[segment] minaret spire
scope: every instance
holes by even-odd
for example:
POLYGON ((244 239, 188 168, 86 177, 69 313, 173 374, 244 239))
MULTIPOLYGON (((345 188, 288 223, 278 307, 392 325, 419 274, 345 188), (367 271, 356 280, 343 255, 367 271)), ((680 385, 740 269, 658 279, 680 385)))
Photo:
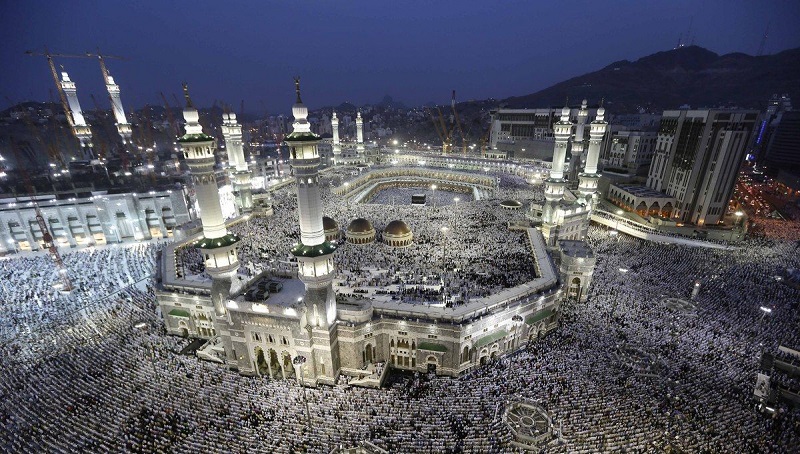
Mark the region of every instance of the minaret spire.
POLYGON ((295 171, 300 239, 290 252, 297 258, 298 276, 305 286, 306 291, 302 301, 304 308, 299 321, 308 331, 309 341, 306 347, 298 350, 309 355, 307 366, 304 370, 306 383, 333 383, 339 369, 338 355, 333 355, 331 347, 335 342, 337 313, 335 296, 332 285, 335 274, 333 256, 336 246, 325 240, 319 177, 320 156, 318 152, 319 136, 311 132, 307 120, 307 108, 300 102, 299 78, 294 78, 298 101, 292 108, 295 119, 293 130, 285 140, 290 149, 290 162, 295 171))
POLYGON ((182 85, 186 102, 186 107, 189 108, 194 108, 192 101, 190 97, 188 85, 186 82, 183 82, 182 85))
POLYGON ((300 88, 300 78, 301 77, 298 76, 294 77, 296 96, 297 94, 296 103, 298 104, 302 104, 300 88))

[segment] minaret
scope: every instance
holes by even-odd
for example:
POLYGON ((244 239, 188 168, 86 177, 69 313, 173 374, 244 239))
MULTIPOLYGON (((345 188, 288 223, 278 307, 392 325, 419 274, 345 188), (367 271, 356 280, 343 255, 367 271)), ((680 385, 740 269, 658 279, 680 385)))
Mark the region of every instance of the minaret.
POLYGON ((543 224, 542 232, 549 245, 553 245, 557 236, 558 218, 558 206, 563 197, 565 187, 567 183, 564 179, 564 172, 566 152, 573 125, 569 118, 570 112, 569 106, 565 106, 562 110, 560 120, 554 124, 554 131, 555 141, 552 165, 549 178, 545 182, 545 197, 546 201, 543 209, 542 218, 543 224))
POLYGON ((363 120, 359 111, 356 118, 357 142, 357 152, 360 158, 364 158, 363 157, 365 151, 363 133, 363 120))
POLYGON ((229 165, 230 177, 234 185, 234 189, 237 195, 237 204, 242 212, 247 213, 252 212, 252 194, 251 173, 244 155, 242 139, 242 127, 237 121, 235 112, 223 113, 222 133, 225 141, 229 165))
POLYGON ((334 164, 339 164, 339 160, 341 153, 341 148, 339 134, 339 121, 337 117, 335 110, 332 115, 331 123, 332 127, 333 144, 334 164))
POLYGON ((294 118, 293 131, 285 139, 290 149, 290 162, 295 172, 301 241, 290 251, 298 259, 298 274, 307 289, 303 301, 305 310, 301 317, 301 325, 308 330, 311 358, 307 361, 305 370, 310 376, 305 380, 314 384, 318 382, 333 383, 339 368, 338 355, 330 348, 336 341, 336 302, 332 284, 335 273, 333 255, 336 247, 325 239, 319 183, 319 172, 320 158, 318 152, 319 136, 311 132, 307 119, 308 111, 301 101, 300 93, 299 78, 295 79, 297 99, 292 109, 294 118))
POLYGON ((206 271, 212 278, 211 299, 215 309, 214 326, 217 335, 222 337, 227 360, 236 363, 230 339, 227 309, 225 303, 231 291, 231 280, 236 274, 239 267, 237 252, 239 238, 235 235, 227 232, 222 213, 217 183, 214 171, 215 158, 214 154, 215 148, 214 139, 203 132, 200 124, 198 111, 194 108, 188 92, 188 87, 185 83, 183 87, 187 105, 183 112, 186 123, 186 133, 178 139, 191 173, 191 178, 199 205, 203 231, 203 237, 195 245, 204 257, 206 271))
POLYGON ((597 172, 597 165, 602 141, 607 129, 607 123, 604 119, 604 109, 602 105, 598 108, 596 118, 590 125, 590 137, 584 172, 580 174, 580 181, 579 192, 587 203, 592 208, 597 199, 593 196, 596 193, 600 176, 597 172))
POLYGON ((70 80, 67 72, 62 71, 62 75, 61 86, 67 98, 74 124, 74 133, 80 142, 82 152, 84 156, 93 159, 94 155, 92 141, 92 133, 90 128, 85 121, 77 95, 76 84, 70 80))
POLYGON ((122 105, 119 86, 115 83, 112 76, 108 75, 106 82, 106 87, 108 92, 116 122, 116 126, 124 144, 130 143, 132 135, 132 130, 131 126, 127 121, 122 105))
POLYGON ((578 174, 581 167, 581 159, 584 149, 584 130, 588 114, 587 107, 588 102, 585 98, 582 102, 578 115, 574 136, 571 143, 571 147, 570 151, 571 155, 569 177, 569 182, 570 188, 577 188, 578 184, 578 174))

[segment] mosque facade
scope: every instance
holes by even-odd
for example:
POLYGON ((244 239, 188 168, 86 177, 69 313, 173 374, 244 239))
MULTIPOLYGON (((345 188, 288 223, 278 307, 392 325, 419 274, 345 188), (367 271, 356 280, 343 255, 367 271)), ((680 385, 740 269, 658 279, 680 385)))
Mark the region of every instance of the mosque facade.
POLYGON ((55 195, 23 196, 0 200, 0 253, 10 253, 41 250, 44 246, 41 230, 37 221, 34 203, 38 205, 53 238, 61 247, 72 247, 118 243, 172 237, 175 228, 190 221, 184 192, 175 190, 112 194, 105 191, 78 192, 65 197, 55 195))
MULTIPOLYGON (((187 133, 180 141, 188 160, 203 214, 203 231, 164 248, 156 294, 168 333, 209 341, 196 353, 202 358, 220 362, 244 375, 278 378, 299 378, 305 385, 333 384, 341 374, 353 378, 349 383, 378 387, 388 367, 375 367, 382 363, 396 369, 421 372, 432 370, 441 375, 457 376, 537 339, 559 325, 562 301, 568 284, 580 275, 586 282, 576 296, 580 298, 588 287, 594 261, 574 265, 587 248, 580 242, 560 245, 532 226, 523 226, 535 266, 534 278, 524 284, 458 305, 432 304, 406 304, 386 299, 339 296, 333 290, 335 239, 361 244, 378 240, 375 228, 365 219, 353 220, 342 235, 336 222, 322 217, 319 181, 319 136, 310 131, 306 108, 301 101, 298 81, 293 130, 287 137, 297 190, 300 240, 291 252, 298 262, 291 279, 276 279, 280 274, 273 268, 253 276, 236 275, 238 238, 228 232, 222 218, 215 215, 220 197, 203 176, 208 170, 209 156, 213 156, 213 142, 202 132, 187 94, 187 133), (174 255, 178 249, 193 246, 200 248, 210 279, 192 279, 181 274, 174 255)), ((414 241, 413 232, 403 220, 395 220, 380 233, 380 240, 394 247, 404 247, 414 241)), ((366 185, 381 184, 383 178, 409 173, 400 167, 372 176, 365 174, 358 178, 366 185)), ((476 184, 488 192, 495 180, 480 174, 476 180, 457 184, 476 184)), ((453 180, 460 177, 451 171, 416 169, 453 180)), ((226 224, 242 221, 239 217, 226 224)))

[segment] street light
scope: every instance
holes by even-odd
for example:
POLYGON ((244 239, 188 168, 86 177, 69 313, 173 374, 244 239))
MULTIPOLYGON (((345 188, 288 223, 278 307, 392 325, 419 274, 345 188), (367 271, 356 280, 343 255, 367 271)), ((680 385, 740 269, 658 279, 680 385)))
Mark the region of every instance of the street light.
POLYGON ((435 191, 437 187, 435 184, 433 184, 431 185, 432 193, 432 201, 434 208, 435 206, 435 191))
MULTIPOLYGON (((613 233, 614 235, 618 234, 619 218, 619 217, 616 218, 615 228, 615 232, 613 233)), ((616 212, 617 216, 622 216, 624 213, 624 211, 620 209, 621 210, 616 210, 616 212)))
POLYGON ((311 420, 309 406, 306 394, 303 377, 302 368, 306 361, 305 357, 301 355, 297 355, 292 361, 293 364, 296 369, 296 373, 300 378, 300 382, 303 392, 303 398, 305 403, 306 411, 307 423, 310 428, 311 424, 311 420))
POLYGON ((519 346, 520 337, 519 328, 523 323, 523 318, 519 314, 515 314, 512 318, 512 325, 514 328, 514 332, 515 336, 514 348, 519 346))

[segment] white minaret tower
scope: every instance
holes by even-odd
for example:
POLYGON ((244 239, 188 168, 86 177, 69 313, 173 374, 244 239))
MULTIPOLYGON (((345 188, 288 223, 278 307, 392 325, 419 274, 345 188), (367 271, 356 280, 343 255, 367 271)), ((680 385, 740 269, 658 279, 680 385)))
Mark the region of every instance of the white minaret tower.
POLYGON ((578 115, 574 136, 571 143, 571 147, 570 151, 571 155, 570 165, 569 182, 571 188, 577 188, 578 184, 578 175, 580 168, 581 160, 584 150, 584 131, 588 113, 587 106, 588 102, 585 98, 582 102, 578 115))
POLYGON ((194 108, 188 92, 188 86, 183 84, 184 92, 187 104, 183 112, 186 123, 185 127, 186 133, 178 139, 191 173, 191 180, 194 186, 199 207, 203 230, 203 237, 195 245, 205 258, 206 271, 212 278, 211 299, 215 310, 214 325, 215 333, 225 339, 224 348, 229 362, 236 363, 230 339, 227 309, 225 304, 230 293, 232 278, 236 275, 239 265, 237 253, 238 237, 227 232, 222 213, 217 183, 214 171, 215 158, 214 154, 215 148, 214 139, 203 132, 200 124, 198 111, 194 108))
POLYGON ((235 113, 223 113, 222 133, 225 141, 229 165, 230 178, 234 185, 234 189, 237 194, 237 203, 241 211, 247 213, 252 212, 252 194, 251 173, 244 155, 242 139, 242 127, 237 121, 235 113))
POLYGON ((363 120, 359 111, 356 118, 357 142, 357 153, 362 159, 365 151, 363 133, 363 120))
POLYGON ((336 342, 336 302, 332 284, 335 273, 333 255, 336 247, 325 239, 319 184, 319 172, 320 158, 318 152, 319 136, 311 132, 307 119, 308 111, 301 101, 299 78, 295 78, 297 98, 296 103, 292 108, 294 117, 293 130, 285 139, 290 149, 290 162, 295 172, 301 241, 291 251, 298 261, 298 275, 305 285, 304 312, 301 316, 301 325, 308 330, 311 358, 307 360, 305 371, 310 376, 305 381, 332 383, 338 373, 339 365, 338 355, 332 352, 331 346, 336 342))
POLYGON ((124 144, 131 143, 132 131, 131 125, 127 121, 123 108, 120 95, 120 88, 115 82, 112 76, 107 75, 106 86, 108 92, 116 122, 116 126, 124 144))
POLYGON ((339 134, 339 121, 335 111, 333 111, 331 122, 332 128, 333 144, 334 164, 338 164, 339 158, 341 154, 341 148, 339 134))
POLYGON ((74 124, 74 134, 79 139, 82 151, 85 157, 92 159, 94 158, 92 139, 92 133, 90 128, 85 121, 77 95, 76 84, 70 80, 67 72, 62 71, 62 75, 61 86, 67 98, 74 124))
POLYGON ((597 171, 597 165, 602 141, 607 129, 607 123, 604 119, 604 114, 605 110, 602 105, 598 108, 596 118, 590 125, 590 137, 584 172, 580 174, 580 183, 579 190, 581 195, 591 208, 596 202, 595 192, 596 193, 600 176, 597 171))
POLYGON ((555 141, 552 167, 549 178, 545 182, 545 197, 546 201, 543 209, 542 218, 543 223, 542 232, 549 245, 553 245, 556 237, 559 220, 559 205, 563 197, 565 187, 567 183, 564 179, 564 172, 566 152, 573 125, 569 118, 570 112, 569 106, 565 106, 562 110, 560 120, 554 124, 554 131, 555 141))

